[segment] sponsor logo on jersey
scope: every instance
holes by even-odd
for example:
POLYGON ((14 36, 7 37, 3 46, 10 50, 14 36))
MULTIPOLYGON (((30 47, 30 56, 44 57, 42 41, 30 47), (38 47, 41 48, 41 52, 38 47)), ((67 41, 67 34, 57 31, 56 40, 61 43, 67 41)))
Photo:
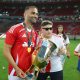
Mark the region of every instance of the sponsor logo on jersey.
POLYGON ((28 47, 28 46, 27 42, 25 42, 21 45, 24 47, 28 47))

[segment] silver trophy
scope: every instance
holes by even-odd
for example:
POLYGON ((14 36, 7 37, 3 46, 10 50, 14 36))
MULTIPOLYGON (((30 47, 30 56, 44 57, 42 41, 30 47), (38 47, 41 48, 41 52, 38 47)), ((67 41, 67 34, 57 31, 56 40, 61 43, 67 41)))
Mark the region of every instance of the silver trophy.
MULTIPOLYGON (((47 63, 48 65, 47 59, 49 59, 49 57, 50 57, 52 52, 57 48, 56 44, 50 40, 48 40, 44 39, 42 42, 40 49, 39 49, 33 64, 32 65, 29 70, 33 69, 34 67, 34 71, 37 70, 35 71, 39 72, 41 68, 42 70, 45 66, 46 68, 47 63)), ((36 80, 36 75, 35 77, 36 73, 34 72, 35 76, 34 74, 35 78, 34 76, 35 80, 36 80)), ((27 74, 29 74, 28 72, 27 74)))
POLYGON ((44 39, 46 40, 43 40, 42 45, 38 53, 34 62, 34 65, 38 67, 39 69, 44 68, 47 64, 47 60, 51 55, 51 54, 56 48, 56 46, 52 41, 48 40, 44 39), (49 45, 49 46, 48 47, 48 45, 49 45))

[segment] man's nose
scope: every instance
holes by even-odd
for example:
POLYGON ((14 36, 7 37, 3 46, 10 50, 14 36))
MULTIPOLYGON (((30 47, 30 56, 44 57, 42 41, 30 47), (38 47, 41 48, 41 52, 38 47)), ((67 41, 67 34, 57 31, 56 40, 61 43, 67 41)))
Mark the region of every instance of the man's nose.
POLYGON ((38 16, 39 15, 35 14, 35 17, 38 18, 38 16))

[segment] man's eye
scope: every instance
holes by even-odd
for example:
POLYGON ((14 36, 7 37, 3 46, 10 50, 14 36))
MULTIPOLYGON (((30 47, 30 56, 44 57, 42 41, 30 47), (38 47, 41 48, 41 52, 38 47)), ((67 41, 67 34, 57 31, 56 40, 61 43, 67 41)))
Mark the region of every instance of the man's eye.
POLYGON ((38 15, 38 13, 32 12, 32 14, 34 14, 38 15))
POLYGON ((32 12, 32 14, 37 14, 34 12, 32 12))

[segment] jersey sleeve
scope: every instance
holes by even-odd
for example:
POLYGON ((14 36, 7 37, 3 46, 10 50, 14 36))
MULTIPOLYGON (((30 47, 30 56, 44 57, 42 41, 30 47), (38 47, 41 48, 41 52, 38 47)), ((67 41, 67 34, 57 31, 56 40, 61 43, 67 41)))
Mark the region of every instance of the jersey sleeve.
POLYGON ((6 34, 5 43, 11 45, 13 45, 16 39, 17 34, 16 33, 16 29, 13 27, 11 27, 7 32, 6 34))
POLYGON ((79 53, 80 51, 80 42, 75 49, 74 51, 79 53))

